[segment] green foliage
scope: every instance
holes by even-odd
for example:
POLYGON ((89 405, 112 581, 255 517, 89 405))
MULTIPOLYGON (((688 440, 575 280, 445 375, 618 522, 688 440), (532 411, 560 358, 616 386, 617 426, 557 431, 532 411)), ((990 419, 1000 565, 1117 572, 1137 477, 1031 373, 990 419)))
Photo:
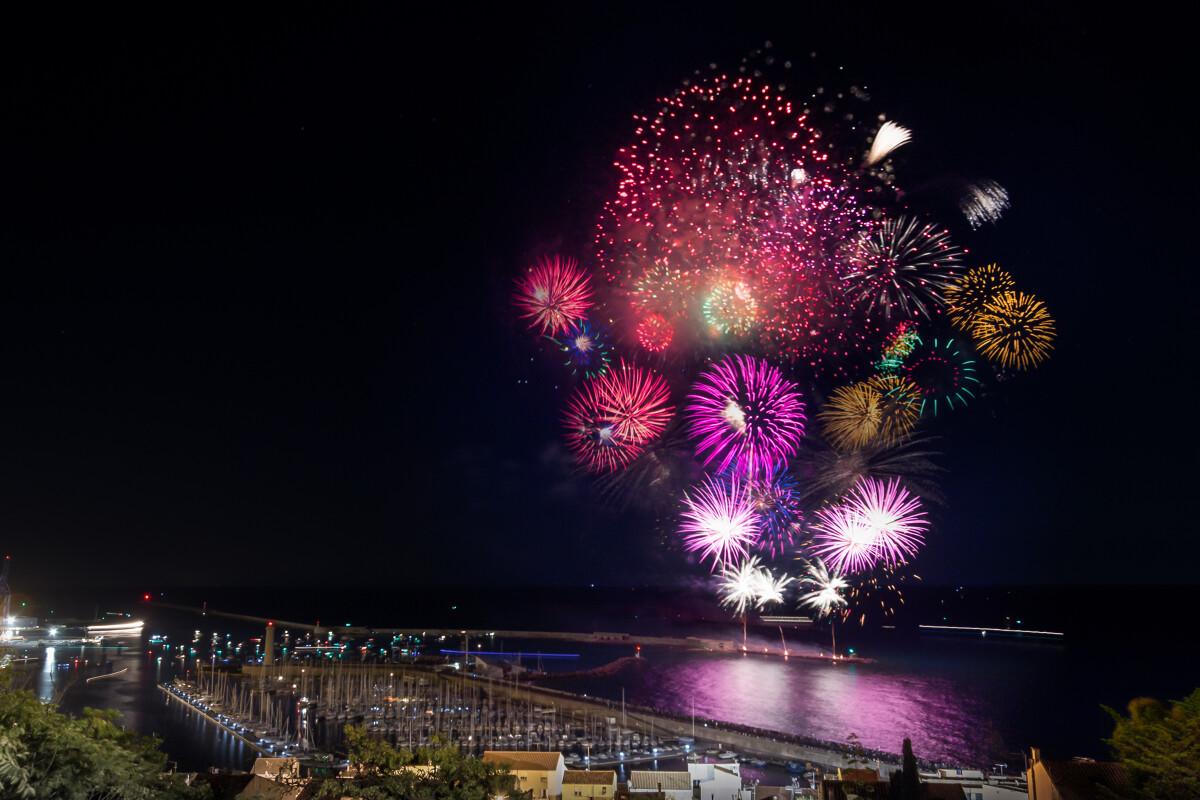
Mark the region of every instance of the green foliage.
POLYGON ((428 748, 420 748, 414 753, 373 737, 360 727, 346 726, 345 731, 350 763, 356 772, 353 779, 330 778, 321 781, 314 797, 328 799, 349 797, 367 800, 486 800, 503 794, 512 800, 528 798, 531 793, 514 791, 514 778, 505 770, 473 758, 463 756, 456 746, 441 744, 428 748))
POLYGON ((166 757, 158 748, 158 740, 136 736, 117 727, 116 712, 87 709, 80 719, 66 715, 26 691, 0 690, 0 797, 64 800, 95 800, 102 798, 129 800, 201 797, 201 793, 184 786, 178 777, 165 774, 166 757))
POLYGON ((1152 698, 1136 698, 1128 704, 1129 717, 1105 707, 1115 722, 1113 734, 1107 741, 1116 757, 1125 768, 1137 797, 1159 800, 1193 800, 1200 797, 1200 688, 1185 698, 1166 705, 1152 698))

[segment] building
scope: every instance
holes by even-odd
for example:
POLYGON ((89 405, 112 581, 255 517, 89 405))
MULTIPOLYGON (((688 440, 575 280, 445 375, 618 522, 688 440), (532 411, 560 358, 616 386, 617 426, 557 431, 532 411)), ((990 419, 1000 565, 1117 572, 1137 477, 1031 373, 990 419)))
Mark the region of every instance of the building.
MULTIPOLYGON (((931 786, 944 786, 955 787, 962 792, 955 797, 967 800, 1023 800, 1027 795, 1024 779, 1018 776, 985 775, 982 771, 969 769, 947 769, 943 768, 930 773, 922 772, 919 776, 922 787, 931 786)), ((950 797, 951 791, 945 795, 950 797)))
POLYGON ((565 763, 561 752, 533 751, 485 751, 482 757, 484 762, 506 767, 515 777, 517 789, 531 792, 534 800, 562 800, 563 780, 565 769, 565 763))
POLYGON ((728 800, 742 797, 742 780, 740 774, 740 765, 736 762, 708 764, 700 763, 688 763, 688 771, 693 783, 693 797, 697 800, 728 800))
POLYGON ((634 770, 629 773, 628 789, 632 799, 640 795, 661 795, 667 800, 693 800, 693 784, 691 773, 686 771, 648 771, 634 770))
POLYGON ((1119 796, 1130 788, 1127 774, 1121 764, 1077 758, 1067 761, 1053 761, 1042 758, 1040 748, 1033 748, 1026 774, 1029 800, 1090 800, 1110 792, 1119 796), (1102 793, 1101 788, 1108 792, 1102 793))
POLYGON ((562 779, 562 792, 563 800, 575 800, 575 798, 599 798, 603 800, 611 800, 615 797, 617 786, 617 775, 615 771, 609 770, 566 770, 562 779))
POLYGON ((890 796, 890 783, 881 779, 878 771, 873 769, 839 768, 836 779, 828 778, 822 779, 818 796, 823 800, 879 800, 890 796))

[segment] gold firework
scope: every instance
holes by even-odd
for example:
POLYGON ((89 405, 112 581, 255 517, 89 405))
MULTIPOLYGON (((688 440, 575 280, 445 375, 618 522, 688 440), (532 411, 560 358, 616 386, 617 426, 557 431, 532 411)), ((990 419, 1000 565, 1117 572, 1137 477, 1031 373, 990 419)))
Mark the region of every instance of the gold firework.
POLYGON ((1055 323, 1042 300, 1030 294, 1009 291, 1001 294, 985 305, 974 321, 971 331, 983 356, 1004 366, 1024 370, 1036 366, 1048 358, 1055 338, 1055 323))
POLYGON ((944 297, 953 325, 962 330, 970 330, 985 305, 1004 293, 1011 291, 1015 288, 1015 282, 1012 276, 997 264, 994 263, 971 269, 957 281, 945 290, 944 297))
POLYGON ((858 450, 870 444, 880 431, 882 397, 878 391, 867 384, 861 382, 836 388, 819 414, 826 435, 833 447, 842 451, 858 450))
POLYGON ((876 392, 880 398, 878 404, 879 415, 878 438, 881 443, 889 445, 907 436, 915 427, 920 417, 921 409, 921 393, 916 384, 906 377, 895 375, 877 375, 867 380, 867 386, 876 392))

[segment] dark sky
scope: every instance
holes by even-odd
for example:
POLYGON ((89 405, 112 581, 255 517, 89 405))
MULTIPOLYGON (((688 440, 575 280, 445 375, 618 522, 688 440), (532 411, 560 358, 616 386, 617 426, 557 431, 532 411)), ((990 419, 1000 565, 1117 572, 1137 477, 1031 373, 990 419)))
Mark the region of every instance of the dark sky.
POLYGON ((1168 20, 1098 19, 1098 10, 1019 16, 1001 4, 915 18, 905 11, 702 4, 491 11, 487 18, 458 6, 437 20, 401 13, 194 8, 192 16, 113 15, 10 20, 2 28, 0 220, 0 546, 16 557, 14 583, 29 592, 88 582, 142 585, 284 583, 322 571, 330 583, 451 582, 621 583, 682 575, 679 558, 659 548, 651 520, 608 510, 563 466, 555 435, 563 388, 512 319, 505 299, 512 277, 533 254, 557 248, 586 255, 586 238, 630 118, 707 62, 730 64, 769 38, 778 52, 842 65, 872 87, 877 104, 917 132, 910 157, 924 168, 1000 180, 1015 202, 1004 222, 970 242, 974 252, 1007 265, 1049 302, 1058 319, 1060 345, 1048 367, 1007 384, 942 428, 947 502, 920 567, 931 583, 1193 581, 1200 543, 1193 517, 1196 165, 1182 33, 1168 20))

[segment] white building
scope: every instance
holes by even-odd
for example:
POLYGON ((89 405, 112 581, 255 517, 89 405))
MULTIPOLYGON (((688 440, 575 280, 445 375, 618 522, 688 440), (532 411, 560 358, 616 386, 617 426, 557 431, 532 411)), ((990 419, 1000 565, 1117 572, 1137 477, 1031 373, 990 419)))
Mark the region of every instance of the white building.
MULTIPOLYGON (((697 763, 688 763, 688 770, 695 787, 698 783, 698 796, 699 800, 741 800, 743 793, 739 763, 733 762, 709 764, 697 763)), ((747 792, 747 798, 752 797, 752 792, 747 792)))
POLYGON ((534 800, 561 800, 565 763, 561 753, 550 751, 485 751, 482 758, 484 762, 505 766, 516 778, 516 788, 522 791, 530 791, 534 800))

